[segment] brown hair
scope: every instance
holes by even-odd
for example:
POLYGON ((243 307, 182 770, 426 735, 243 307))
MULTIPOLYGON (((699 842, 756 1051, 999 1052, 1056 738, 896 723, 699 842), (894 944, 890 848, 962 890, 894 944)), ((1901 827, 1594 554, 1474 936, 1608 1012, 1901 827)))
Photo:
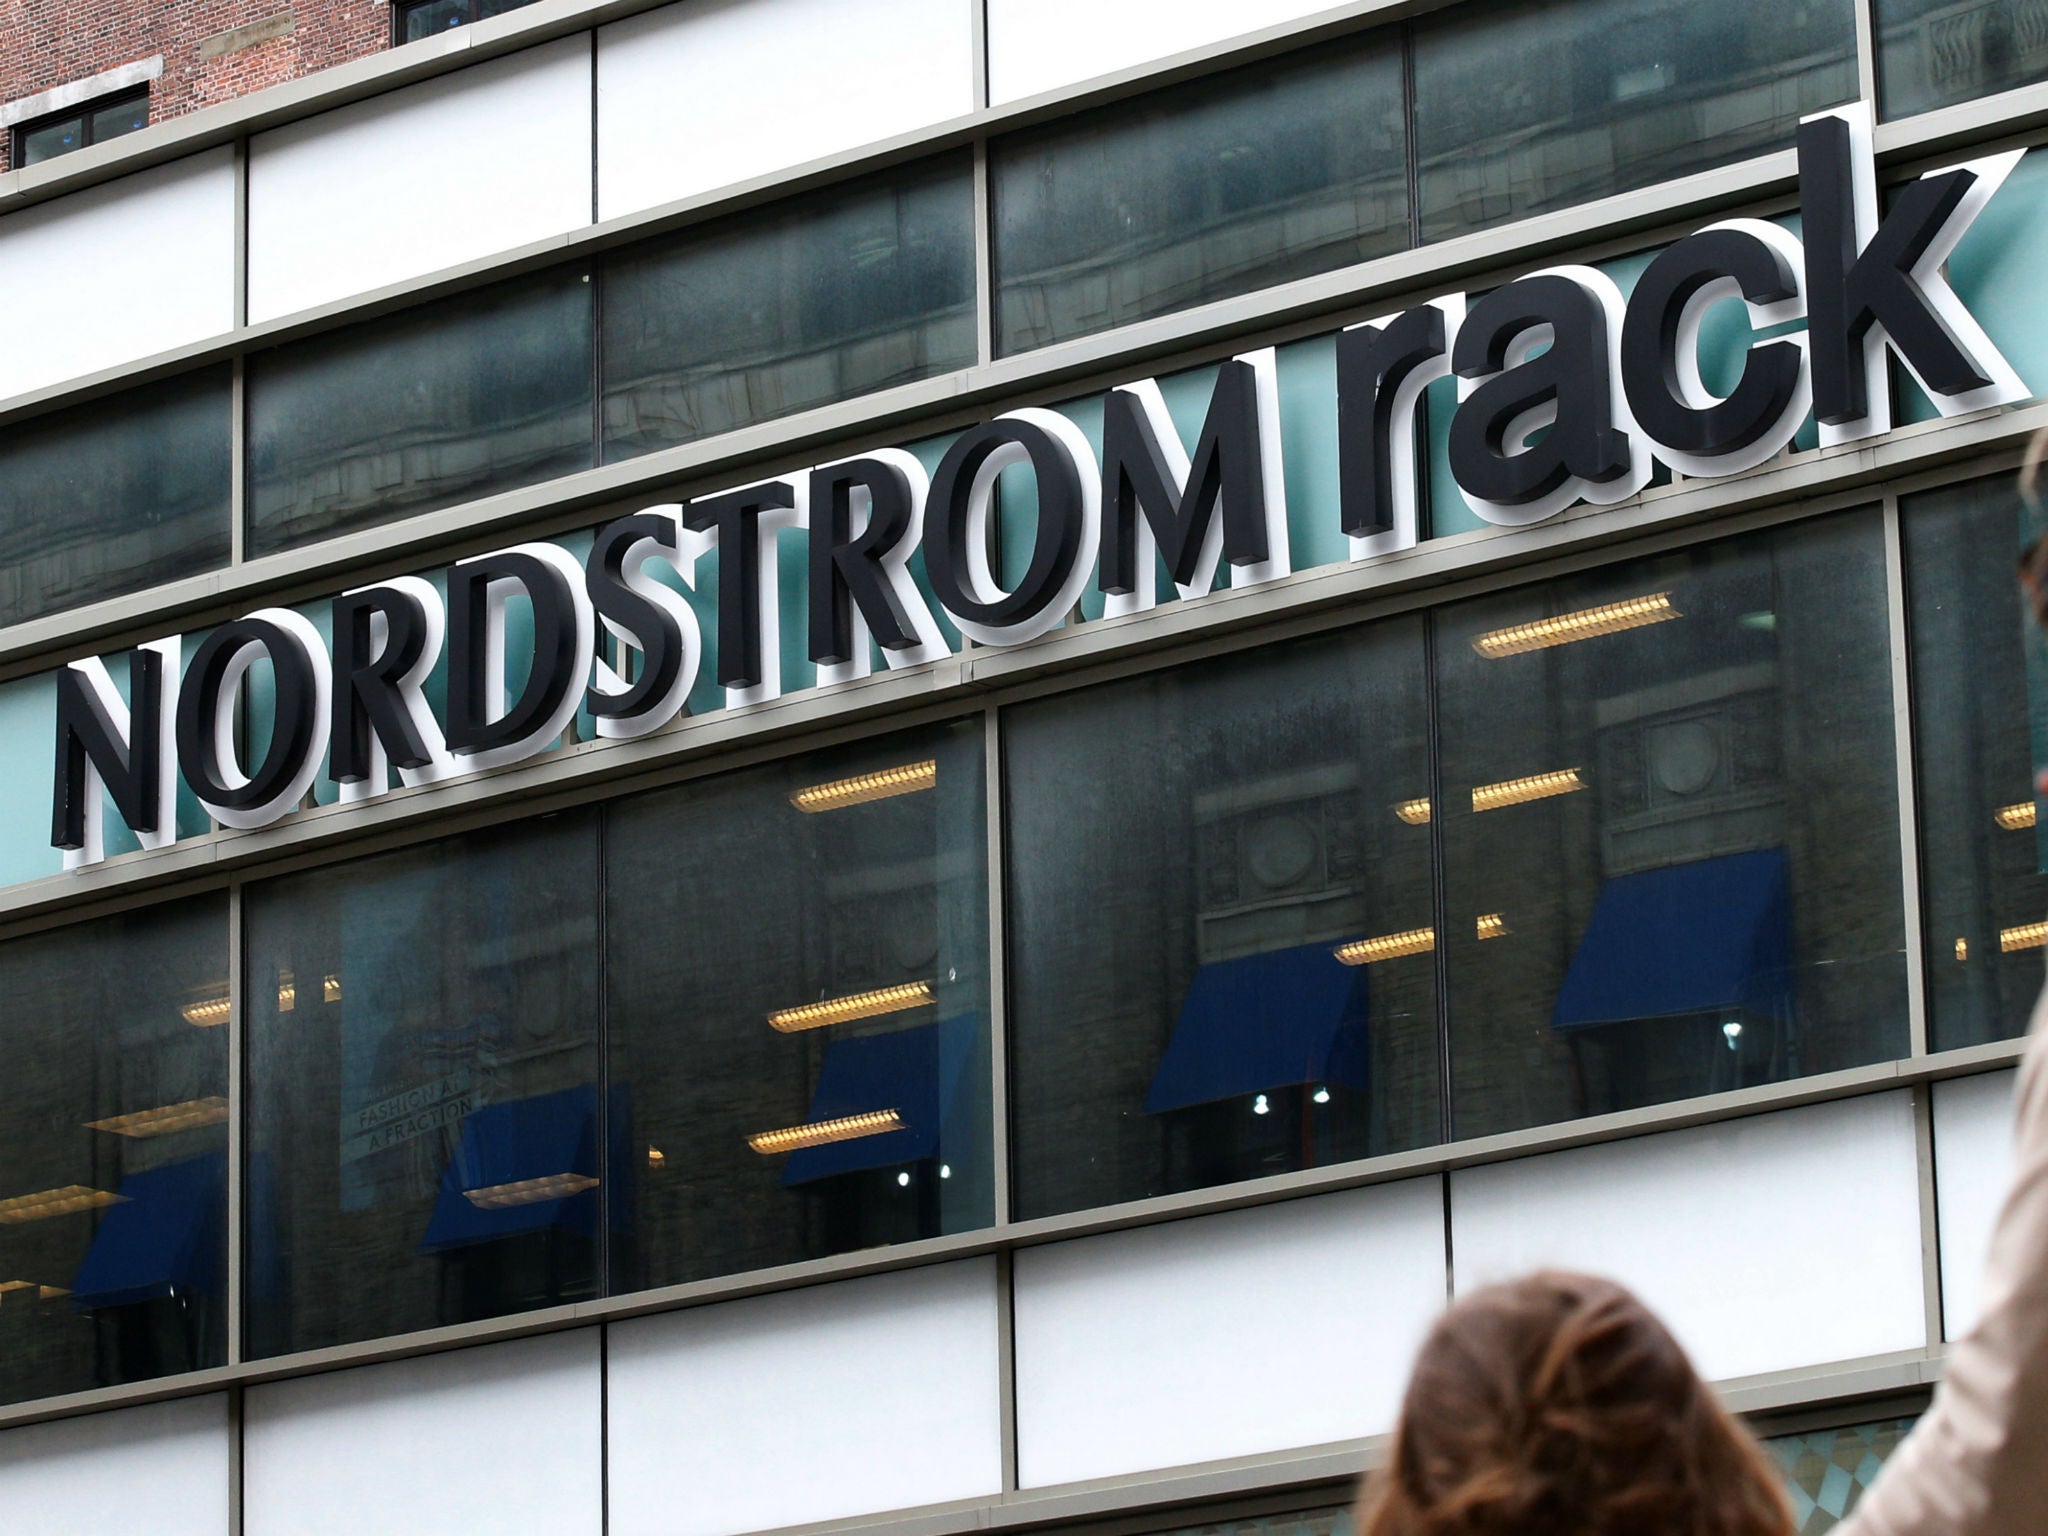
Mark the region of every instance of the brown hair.
POLYGON ((1424 1345, 1406 1393, 1389 1463, 1364 1486, 1355 1528, 1359 1536, 1789 1536, 1794 1526, 1779 1477, 1752 1436, 1733 1420, 1662 1323, 1626 1289, 1608 1280, 1546 1272, 1464 1298, 1440 1319, 1424 1345))

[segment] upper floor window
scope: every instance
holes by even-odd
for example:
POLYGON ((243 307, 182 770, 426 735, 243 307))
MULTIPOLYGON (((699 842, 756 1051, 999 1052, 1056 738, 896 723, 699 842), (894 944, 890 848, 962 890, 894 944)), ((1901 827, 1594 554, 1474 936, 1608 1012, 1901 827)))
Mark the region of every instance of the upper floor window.
POLYGON ((62 154, 142 129, 149 121, 149 99, 147 87, 91 102, 59 115, 46 117, 16 127, 13 148, 13 164, 18 167, 36 164, 62 154))
POLYGON ((397 43, 403 43, 420 39, 457 27, 490 18, 530 4, 533 0, 409 0, 401 0, 394 8, 397 43))

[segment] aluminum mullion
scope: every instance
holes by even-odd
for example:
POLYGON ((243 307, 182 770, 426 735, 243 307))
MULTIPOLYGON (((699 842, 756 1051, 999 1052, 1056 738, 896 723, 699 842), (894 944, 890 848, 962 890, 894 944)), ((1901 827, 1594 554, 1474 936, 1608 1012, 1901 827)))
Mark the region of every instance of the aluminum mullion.
POLYGON ((244 1282, 246 1230, 242 1217, 247 1201, 247 1052, 248 990, 244 973, 243 888, 237 881, 227 889, 227 943, 229 1014, 226 1026, 228 1061, 227 1181, 226 1284, 226 1361, 230 1367, 241 1364, 244 1357, 246 1294, 244 1282))
POLYGON ((1934 1084, 1921 1082, 1912 1089, 1924 1312, 1927 1344, 1931 1349, 1944 1344, 1944 1300, 1941 1269, 1936 1152, 1933 1116, 1934 1084))
POLYGON ((995 355, 995 305, 993 203, 987 139, 977 139, 974 145, 973 179, 974 289, 978 364, 985 368, 993 363, 995 355))
POLYGON ((1012 1220, 1012 1140, 1008 1098, 1009 1054, 1007 1035, 1008 971, 1007 967, 1004 781, 999 708, 992 704, 983 711, 983 725, 987 964, 986 977, 990 1040, 993 1209, 993 1225, 1005 1228, 1012 1220))
POLYGON ((1907 971, 1909 1053, 1917 1058, 1928 1053, 1929 1031, 1921 862, 1919 845, 1917 773, 1913 731, 1912 659, 1908 632, 1906 580, 1901 515, 1897 496, 1886 494, 1883 505, 1883 520, 1889 650, 1892 686, 1895 771, 1897 788, 1903 934, 1907 971))
POLYGON ((1855 36, 1860 100, 1871 105, 1874 118, 1881 99, 1873 10, 1877 0, 1852 0, 1854 10, 1855 36))

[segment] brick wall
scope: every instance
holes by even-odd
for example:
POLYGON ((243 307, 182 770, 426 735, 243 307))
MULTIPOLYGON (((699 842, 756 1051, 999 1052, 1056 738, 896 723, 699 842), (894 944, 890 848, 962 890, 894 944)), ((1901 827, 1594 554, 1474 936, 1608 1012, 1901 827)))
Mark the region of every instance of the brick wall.
MULTIPOLYGON (((0 102, 10 102, 126 64, 163 54, 163 75, 150 84, 150 121, 158 122, 389 47, 392 22, 388 0, 0 0, 0 102)), ((0 134, 0 169, 11 168, 12 134, 0 134)))

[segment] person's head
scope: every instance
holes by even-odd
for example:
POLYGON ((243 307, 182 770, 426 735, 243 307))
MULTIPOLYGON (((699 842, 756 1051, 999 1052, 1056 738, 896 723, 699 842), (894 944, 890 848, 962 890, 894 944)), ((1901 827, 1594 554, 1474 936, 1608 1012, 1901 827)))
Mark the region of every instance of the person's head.
POLYGON ((1426 1340, 1408 1385, 1388 1464, 1366 1480, 1356 1522, 1357 1536, 1790 1536, 1793 1519, 1778 1475, 1756 1442, 1725 1410, 1662 1323, 1626 1289, 1608 1280, 1546 1272, 1478 1292, 1449 1309, 1426 1340))

